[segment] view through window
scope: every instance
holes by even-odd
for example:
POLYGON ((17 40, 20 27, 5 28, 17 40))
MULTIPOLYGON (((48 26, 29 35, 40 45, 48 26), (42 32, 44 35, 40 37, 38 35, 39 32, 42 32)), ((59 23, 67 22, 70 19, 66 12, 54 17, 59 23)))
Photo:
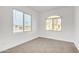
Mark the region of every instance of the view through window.
POLYGON ((27 31, 31 31, 31 15, 25 13, 21 11, 14 9, 13 12, 13 32, 20 32, 27 31))
POLYGON ((59 16, 49 16, 46 20, 46 30, 52 30, 57 31, 61 31, 61 17, 59 16))

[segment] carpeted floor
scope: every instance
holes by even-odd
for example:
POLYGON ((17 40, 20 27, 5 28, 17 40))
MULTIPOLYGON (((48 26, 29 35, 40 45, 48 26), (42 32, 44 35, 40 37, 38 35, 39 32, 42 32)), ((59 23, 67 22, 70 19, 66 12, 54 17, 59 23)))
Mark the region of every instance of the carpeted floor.
POLYGON ((52 39, 44 38, 40 37, 38 38, 37 38, 25 43, 15 47, 7 50, 2 53, 77 53, 78 51, 74 44, 75 43, 62 41, 52 39))

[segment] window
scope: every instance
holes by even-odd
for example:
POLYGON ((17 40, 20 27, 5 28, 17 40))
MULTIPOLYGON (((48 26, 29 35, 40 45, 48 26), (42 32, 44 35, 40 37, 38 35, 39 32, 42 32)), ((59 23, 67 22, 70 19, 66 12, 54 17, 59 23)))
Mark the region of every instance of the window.
POLYGON ((23 32, 23 12, 21 12, 17 10, 13 10, 13 31, 16 32, 23 32))
POLYGON ((57 31, 61 31, 61 17, 59 16, 49 16, 46 20, 46 30, 52 30, 57 31))
POLYGON ((30 15, 24 14, 24 31, 31 31, 31 16, 30 15))
POLYGON ((31 31, 31 15, 26 14, 20 11, 14 9, 13 12, 13 32, 20 32, 27 31, 31 31))

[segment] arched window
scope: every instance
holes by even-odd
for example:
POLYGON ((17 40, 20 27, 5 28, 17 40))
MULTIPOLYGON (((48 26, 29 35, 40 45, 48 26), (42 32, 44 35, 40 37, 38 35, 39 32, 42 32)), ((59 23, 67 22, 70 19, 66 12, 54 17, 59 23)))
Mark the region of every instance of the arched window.
POLYGON ((50 30, 57 31, 61 31, 61 17, 59 16, 49 16, 46 20, 46 30, 50 30))

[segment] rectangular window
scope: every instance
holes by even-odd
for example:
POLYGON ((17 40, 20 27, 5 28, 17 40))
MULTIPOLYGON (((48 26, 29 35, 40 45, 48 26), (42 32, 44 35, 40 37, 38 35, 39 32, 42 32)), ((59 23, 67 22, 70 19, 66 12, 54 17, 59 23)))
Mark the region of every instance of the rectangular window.
POLYGON ((48 30, 52 30, 52 19, 47 19, 46 22, 46 29, 48 30))
POLYGON ((31 31, 31 16, 27 14, 24 14, 24 31, 31 31))
POLYGON ((18 10, 13 10, 13 31, 16 32, 23 32, 23 12, 17 11, 18 10))
POLYGON ((14 9, 13 12, 13 32, 20 32, 27 31, 31 31, 31 15, 26 14, 20 11, 14 9))
POLYGON ((61 20, 60 16, 49 16, 46 20, 46 30, 52 30, 57 31, 61 31, 61 20))

